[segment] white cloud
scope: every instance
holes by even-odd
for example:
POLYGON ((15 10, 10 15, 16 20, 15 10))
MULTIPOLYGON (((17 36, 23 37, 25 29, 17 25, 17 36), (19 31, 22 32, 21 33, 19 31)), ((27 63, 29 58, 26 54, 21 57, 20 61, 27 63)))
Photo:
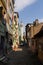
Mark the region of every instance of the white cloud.
POLYGON ((43 18, 41 19, 39 19, 40 24, 42 21, 43 23, 43 18))
POLYGON ((15 0, 15 9, 16 11, 20 11, 26 7, 27 6, 32 4, 36 2, 38 0, 15 0))

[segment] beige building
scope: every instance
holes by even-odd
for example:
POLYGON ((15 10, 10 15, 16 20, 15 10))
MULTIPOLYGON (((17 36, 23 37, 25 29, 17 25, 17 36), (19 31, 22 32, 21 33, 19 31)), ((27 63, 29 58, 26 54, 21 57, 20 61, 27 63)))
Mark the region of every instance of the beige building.
POLYGON ((19 43, 19 35, 18 24, 18 20, 19 16, 18 12, 14 12, 14 16, 13 27, 12 26, 13 30, 13 48, 14 48, 18 47, 19 43))
MULTIPOLYGON (((4 18, 5 16, 6 22, 10 27, 13 21, 14 11, 14 5, 13 1, 15 0, 6 0, 6 4, 7 2, 6 6, 7 12, 6 11, 4 18)), ((8 29, 11 30, 9 32, 12 30, 8 29)))
POLYGON ((6 4, 4 0, 0 0, 0 4, 3 8, 3 13, 7 11, 6 6, 6 4))
POLYGON ((7 11, 4 15, 5 21, 6 19, 6 24, 7 30, 6 30, 8 34, 8 41, 11 40, 12 40, 12 39, 13 33, 12 35, 13 32, 12 25, 14 18, 13 20, 14 14, 14 3, 15 5, 14 0, 5 0, 7 1, 4 0, 6 5, 6 8, 7 11), (6 4, 6 3, 7 3, 8 4, 6 4))
POLYGON ((32 51, 35 52, 35 51, 38 52, 38 56, 43 62, 43 40, 42 42, 43 38, 43 23, 39 23, 38 19, 37 19, 32 23, 34 24, 28 25, 30 27, 27 28, 28 32, 26 33, 29 33, 28 40, 28 44, 29 44, 32 51))

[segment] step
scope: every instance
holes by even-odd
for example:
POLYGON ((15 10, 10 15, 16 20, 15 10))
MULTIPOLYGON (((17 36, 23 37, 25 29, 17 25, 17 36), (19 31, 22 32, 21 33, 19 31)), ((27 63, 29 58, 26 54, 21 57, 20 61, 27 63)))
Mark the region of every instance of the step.
POLYGON ((0 61, 4 59, 6 57, 4 56, 0 56, 0 61))
POLYGON ((4 63, 8 63, 8 61, 7 57, 3 56, 1 58, 0 56, 0 61, 4 63))

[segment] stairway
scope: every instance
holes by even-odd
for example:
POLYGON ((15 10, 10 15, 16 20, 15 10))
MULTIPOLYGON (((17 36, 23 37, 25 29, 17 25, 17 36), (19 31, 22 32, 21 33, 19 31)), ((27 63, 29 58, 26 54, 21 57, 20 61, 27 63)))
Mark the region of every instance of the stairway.
POLYGON ((5 56, 0 56, 0 62, 4 63, 8 63, 8 58, 5 56))

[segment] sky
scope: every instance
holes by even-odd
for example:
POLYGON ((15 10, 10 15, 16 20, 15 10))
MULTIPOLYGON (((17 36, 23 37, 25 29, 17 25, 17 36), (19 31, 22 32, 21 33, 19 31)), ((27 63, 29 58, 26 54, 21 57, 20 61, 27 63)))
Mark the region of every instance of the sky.
POLYGON ((15 0, 15 12, 16 10, 19 14, 19 22, 23 22, 25 26, 27 23, 32 23, 35 19, 39 19, 40 23, 42 21, 43 23, 43 0, 15 0))

